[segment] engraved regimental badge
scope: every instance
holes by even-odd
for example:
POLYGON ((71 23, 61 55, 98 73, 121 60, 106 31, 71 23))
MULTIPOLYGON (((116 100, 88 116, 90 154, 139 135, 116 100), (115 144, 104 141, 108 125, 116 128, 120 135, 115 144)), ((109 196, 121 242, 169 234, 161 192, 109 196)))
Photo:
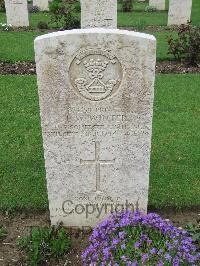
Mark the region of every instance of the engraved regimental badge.
POLYGON ((78 51, 75 57, 70 66, 69 75, 70 73, 70 78, 73 88, 81 95, 85 98, 93 101, 97 101, 105 99, 115 93, 119 87, 122 80, 122 68, 120 63, 116 56, 110 51, 105 49, 105 50, 91 47, 93 48, 84 48, 78 51))

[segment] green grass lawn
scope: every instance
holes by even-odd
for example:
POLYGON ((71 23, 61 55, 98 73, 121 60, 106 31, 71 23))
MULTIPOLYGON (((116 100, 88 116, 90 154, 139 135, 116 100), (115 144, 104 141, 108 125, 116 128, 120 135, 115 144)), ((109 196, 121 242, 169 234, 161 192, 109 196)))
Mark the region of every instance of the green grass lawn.
POLYGON ((45 184, 44 164, 42 150, 42 146, 39 119, 38 103, 36 85, 36 78, 27 76, 0 76, 1 111, 1 132, 0 147, 1 151, 0 168, 0 189, 1 193, 0 198, 0 208, 9 208, 11 209, 16 207, 29 208, 35 207, 42 208, 47 206, 47 198, 45 184))
POLYGON ((34 61, 34 51, 33 44, 34 40, 37 36, 42 34, 43 33, 35 32, 0 32, 0 61, 12 62, 21 61, 34 61))
POLYGON ((200 148, 199 144, 200 134, 200 95, 199 90, 200 78, 200 74, 195 74, 177 75, 174 74, 170 75, 158 75, 156 81, 153 128, 153 140, 151 164, 150 195, 150 205, 163 207, 167 205, 178 206, 183 206, 200 205, 200 148))
MULTIPOLYGON (((148 4, 147 2, 143 3, 134 3, 133 5, 134 11, 130 13, 126 13, 118 12, 118 26, 120 27, 135 26, 142 24, 145 26, 150 25, 159 25, 163 26, 167 25, 168 15, 169 0, 166 0, 166 11, 159 11, 150 13, 146 12, 145 11, 145 7, 149 5, 148 4)), ((200 1, 198 0, 193 0, 193 4, 191 18, 193 26, 194 25, 200 26, 200 1)))
POLYGON ((118 12, 118 26, 121 27, 138 27, 142 24, 143 26, 154 25, 154 26, 157 25, 166 26, 167 24, 167 20, 168 14, 167 16, 167 11, 162 11, 149 13, 149 12, 134 11, 130 13, 126 13, 118 12))
MULTIPOLYGON (((186 75, 158 75, 156 81, 154 114, 153 131, 153 139, 150 182, 150 193, 149 204, 154 207, 175 206, 194 206, 200 204, 200 198, 197 196, 200 192, 200 149, 199 145, 200 133, 200 110, 199 106, 200 98, 199 89, 200 75, 194 74, 188 74, 186 75)), ((0 209, 31 208, 47 208, 47 198, 44 165, 42 146, 41 132, 39 118, 39 110, 35 76, 0 76, 1 118, 1 133, 0 146, 1 150, 0 167, 0 209)))
MULTIPOLYGON (((118 26, 121 27, 131 27, 139 25, 137 24, 143 22, 144 22, 144 26, 151 25, 167 25, 167 11, 154 12, 152 13, 138 11, 134 11, 129 13, 118 12, 118 26)), ((31 13, 29 17, 30 19, 30 26, 36 29, 39 21, 44 21, 48 23, 50 28, 55 28, 55 25, 51 24, 51 16, 49 13, 43 12, 45 13, 40 12, 36 13, 31 13)), ((0 13, 0 23, 6 23, 6 17, 5 13, 0 13)))
MULTIPOLYGON (((119 27, 123 27, 136 26, 142 24, 145 26, 150 25, 167 25, 167 20, 168 14, 167 10, 165 11, 160 11, 149 13, 144 11, 146 6, 149 4, 147 3, 134 3, 133 8, 134 8, 133 12, 127 13, 122 13, 120 10, 120 4, 118 7, 118 25, 119 27)), ((39 21, 41 21, 50 22, 51 18, 50 14, 48 13, 44 13, 40 12, 38 13, 31 13, 30 16, 30 25, 35 28, 37 27, 39 21)), ((192 23, 195 25, 199 25, 200 27, 200 21, 199 17, 200 11, 200 1, 198 0, 193 0, 192 19, 192 23)), ((6 18, 5 13, 0 13, 0 24, 1 22, 5 23, 6 22, 6 18)), ((168 10, 168 0, 166 0, 166 7, 168 10)), ((55 27, 55 26, 50 23, 50 27, 55 27)))
POLYGON ((118 26, 120 27, 137 26, 141 25, 141 24, 145 26, 150 25, 167 25, 167 10, 165 11, 154 12, 152 13, 145 12, 145 8, 149 5, 147 2, 137 2, 133 4, 133 12, 129 13, 126 13, 120 12, 120 5, 118 5, 118 26))
POLYGON ((192 18, 191 16, 192 20, 192 22, 195 26, 196 25, 200 26, 200 1, 198 0, 193 0, 192 2, 193 6, 192 11, 192 18))
MULTIPOLYGON (((34 61, 34 55, 33 42, 34 40, 37 36, 42 34, 43 33, 35 32, 0 32, 0 61, 12 62, 21 61, 34 61)), ((153 33, 157 39, 158 44, 157 47, 157 59, 160 60, 170 59, 173 58, 172 56, 167 54, 168 47, 167 42, 167 38, 170 34, 171 33, 163 32, 156 32, 158 33, 153 33)), ((175 34, 174 32, 173 35, 175 34)))

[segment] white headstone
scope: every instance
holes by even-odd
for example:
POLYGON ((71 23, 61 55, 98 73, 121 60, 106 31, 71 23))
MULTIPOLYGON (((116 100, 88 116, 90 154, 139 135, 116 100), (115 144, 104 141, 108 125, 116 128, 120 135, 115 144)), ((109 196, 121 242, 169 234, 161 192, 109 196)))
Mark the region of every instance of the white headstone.
POLYGON ((81 28, 95 28, 97 27, 102 28, 100 27, 107 28, 117 28, 117 0, 81 0, 81 28))
POLYGON ((11 24, 14 27, 22 27, 29 26, 28 9, 27 4, 27 0, 5 0, 6 14, 7 20, 7 24, 11 24))
POLYGON ((37 6, 40 10, 41 11, 48 11, 49 9, 49 1, 47 0, 33 0, 33 6, 37 6))
POLYGON ((138 207, 142 211, 147 211, 152 124, 156 51, 156 42, 153 36, 140 33, 110 29, 96 29, 75 30, 53 33, 36 38, 35 45, 40 108, 46 171, 51 222, 55 224, 62 222, 66 226, 94 226, 113 211, 138 207))
POLYGON ((165 0, 150 0, 149 3, 149 5, 154 7, 158 10, 165 10, 165 0))
POLYGON ((170 0, 169 6, 168 19, 168 25, 177 25, 186 24, 190 21, 191 17, 192 4, 192 0, 170 0))

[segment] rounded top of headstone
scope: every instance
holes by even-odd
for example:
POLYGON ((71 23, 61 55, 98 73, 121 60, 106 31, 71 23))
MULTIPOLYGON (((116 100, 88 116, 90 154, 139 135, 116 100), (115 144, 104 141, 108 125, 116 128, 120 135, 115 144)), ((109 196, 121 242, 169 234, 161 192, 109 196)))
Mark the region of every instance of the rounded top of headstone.
POLYGON ((40 36, 36 37, 35 42, 36 43, 41 41, 46 40, 53 38, 56 38, 64 36, 80 34, 104 34, 121 34, 134 37, 136 38, 145 39, 151 41, 156 41, 156 38, 152 35, 149 34, 132 31, 115 29, 96 28, 92 28, 88 29, 77 29, 71 30, 61 31, 50 33, 40 36))

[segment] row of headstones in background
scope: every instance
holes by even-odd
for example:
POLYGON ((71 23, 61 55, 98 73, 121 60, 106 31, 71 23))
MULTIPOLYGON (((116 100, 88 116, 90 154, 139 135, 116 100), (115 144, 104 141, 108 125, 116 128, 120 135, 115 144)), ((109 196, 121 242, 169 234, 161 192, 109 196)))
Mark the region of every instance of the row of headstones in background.
MULTIPOLYGON (((168 25, 176 25, 187 24, 188 20, 189 22, 191 18, 192 4, 192 0, 169 0, 169 4, 168 21, 168 25)), ((161 11, 166 9, 166 0, 149 0, 149 5, 155 7, 156 9, 161 11)), ((146 0, 139 0, 140 2, 144 2, 146 0)))
MULTIPOLYGON (((81 16, 81 22, 82 28, 93 27, 91 26, 100 27, 113 28, 117 28, 117 15, 115 11, 117 8, 117 2, 116 0, 112 0, 108 1, 107 0, 95 1, 91 2, 90 0, 81 0, 81 11, 82 9, 81 16), (84 15, 87 13, 87 16, 84 15)), ((150 0, 148 4, 155 7, 159 10, 165 10, 165 0, 150 0)), ((140 0, 142 2, 146 0, 140 0)))
MULTIPOLYGON (((11 24, 14 27, 25 27, 29 26, 28 6, 27 1, 28 0, 5 0, 6 14, 7 20, 7 24, 11 24)), ((48 0, 33 0, 33 6, 37 6, 41 11, 48 11, 48 0)))
POLYGON ((81 0, 81 28, 104 27, 102 28, 117 28, 117 11, 116 13, 117 7, 117 1, 115 0, 103 0, 99 1, 95 0, 94 1, 86 0, 81 0))
POLYGON ((44 152, 51 223, 55 225, 62 222, 64 226, 94 226, 112 211, 137 208, 145 212, 147 211, 152 124, 156 51, 156 41, 153 36, 141 33, 113 29, 109 27, 116 27, 117 8, 115 0, 82 0, 82 16, 83 26, 90 29, 85 29, 51 33, 37 38, 35 42, 36 63, 44 152), (101 26, 105 28, 94 28, 101 26))
POLYGON ((177 25, 186 24, 191 20, 192 4, 192 0, 170 0, 169 10, 168 15, 168 25, 177 25))
MULTIPOLYGON (((153 6, 154 7, 158 10, 165 10, 166 7, 165 4, 166 1, 164 0, 149 0, 149 6, 153 6)), ((144 2, 147 0, 137 0, 140 2, 144 2)))
MULTIPOLYGON (((88 16, 81 15, 82 27, 92 26, 94 20, 96 27, 102 27, 117 28, 117 16, 113 10, 116 9, 117 4, 116 0, 109 1, 105 0, 97 1, 81 0, 81 7, 83 11, 82 14, 86 12, 88 16), (102 6, 108 7, 103 11, 102 6), (101 17, 105 17, 103 21, 102 21, 101 17)), ((27 4, 27 0, 5 0, 7 23, 15 27, 20 27, 29 26, 28 9, 27 4)), ((190 21, 192 5, 192 0, 170 0, 168 19, 168 25, 176 25, 185 24, 190 21)), ((33 6, 38 6, 41 11, 48 10, 48 0, 33 0, 33 6)), ((165 0, 150 0, 149 3, 151 6, 155 6, 159 10, 165 10, 165 0)))
POLYGON ((37 6, 38 7, 40 11, 48 11, 49 9, 49 0, 33 0, 33 6, 37 6))
POLYGON ((165 0, 149 0, 149 5, 155 7, 156 9, 160 11, 165 10, 166 6, 165 4, 165 0))
POLYGON ((27 4, 27 0, 5 0, 6 15, 7 19, 7 24, 11 24, 14 27, 24 27, 29 26, 28 8, 27 4))
MULTIPOLYGON (((168 25, 177 25, 186 24, 190 21, 191 17, 192 5, 192 0, 169 0, 169 4, 168 21, 168 25)), ((165 10, 166 8, 166 1, 164 0, 149 0, 149 5, 154 7, 158 10, 165 10)))
MULTIPOLYGON (((117 15, 114 11, 117 7, 117 0, 111 0, 109 1, 105 0, 99 1, 81 0, 81 8, 83 11, 81 15, 81 20, 82 28, 92 27, 93 26, 98 27, 117 28, 117 15), (103 7, 107 7, 104 11, 103 7), (83 15, 83 14, 87 13, 87 16, 83 15)), ((168 25, 176 25, 187 24, 188 20, 189 22, 191 17, 192 4, 192 0, 170 0, 169 4, 168 21, 168 25)), ((165 5, 165 0, 149 0, 149 5, 156 7, 157 10, 165 10, 166 6, 165 5)))

